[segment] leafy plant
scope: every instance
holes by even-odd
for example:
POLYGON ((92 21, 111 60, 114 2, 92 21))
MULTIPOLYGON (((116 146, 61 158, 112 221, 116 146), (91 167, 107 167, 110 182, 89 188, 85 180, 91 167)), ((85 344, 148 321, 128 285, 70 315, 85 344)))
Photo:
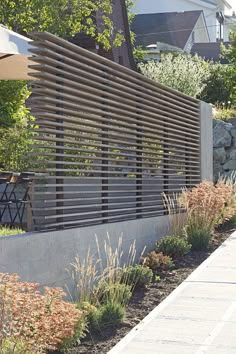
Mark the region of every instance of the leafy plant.
POLYGON ((236 78, 236 71, 234 67, 229 65, 222 65, 224 64, 210 62, 208 65, 209 72, 209 76, 205 79, 205 86, 199 97, 203 100, 212 104, 226 108, 229 103, 235 101, 236 95, 236 84, 235 86, 236 78))
POLYGON ((161 252, 165 255, 169 256, 174 259, 182 257, 188 253, 190 251, 191 247, 185 238, 176 236, 174 235, 170 235, 164 237, 158 241, 156 242, 156 246, 157 252, 161 252))
POLYGON ((132 288, 143 287, 144 287, 148 285, 152 282, 153 277, 153 273, 151 269, 142 265, 137 265, 133 266, 129 266, 123 269, 121 278, 121 282, 128 284, 132 286, 132 288))
POLYGON ((109 328, 115 328, 120 325, 125 318, 126 313, 125 308, 124 306, 119 303, 113 302, 108 302, 100 307, 96 312, 94 312, 93 316, 91 319, 91 330, 98 331, 100 331, 109 328))
POLYGON ((96 297, 100 303, 113 303, 113 302, 127 305, 132 295, 131 286, 127 285, 128 284, 116 283, 110 283, 112 284, 107 283, 103 283, 99 285, 99 287, 96 292, 96 297))
POLYGON ((52 1, 50 0, 21 0, 16 1, 12 0, 1 0, 0 22, 17 32, 23 34, 35 31, 47 31, 61 37, 66 38, 82 31, 86 34, 96 39, 96 42, 102 45, 105 49, 109 49, 113 46, 121 45, 124 39, 119 28, 115 28, 111 19, 112 9, 112 0, 95 1, 91 0, 66 0, 54 1, 52 7, 52 1), (95 12, 102 14, 99 20, 101 23, 99 27, 97 25, 95 12))
POLYGON ((142 258, 142 264, 148 267, 154 271, 155 272, 159 270, 168 270, 174 267, 174 263, 171 258, 170 256, 165 255, 161 252, 157 253, 156 251, 151 251, 147 256, 142 258))
POLYGON ((44 287, 44 294, 40 294, 39 289, 39 284, 33 283, 19 282, 19 278, 16 274, 11 275, 6 273, 0 273, 0 349, 1 353, 6 348, 12 347, 10 354, 20 353, 21 348, 25 349, 25 353, 44 353, 48 350, 53 350, 66 338, 73 337, 74 333, 75 327, 82 319, 82 312, 73 305, 62 300, 64 294, 61 288, 54 288, 44 287))
POLYGON ((143 75, 150 79, 179 91, 193 97, 197 96, 201 93, 204 88, 206 84, 206 80, 209 74, 208 68, 208 64, 202 59, 196 55, 192 56, 187 54, 173 54, 169 53, 161 56, 161 62, 151 61, 147 63, 142 63, 138 65, 143 75))

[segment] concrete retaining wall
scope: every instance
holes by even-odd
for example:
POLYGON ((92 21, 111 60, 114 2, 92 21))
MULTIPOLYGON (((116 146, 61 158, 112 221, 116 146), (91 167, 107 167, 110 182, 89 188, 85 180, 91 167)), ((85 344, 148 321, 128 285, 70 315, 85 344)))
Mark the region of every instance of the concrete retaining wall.
POLYGON ((108 232, 110 238, 112 247, 117 248, 119 238, 123 233, 123 250, 124 252, 123 261, 127 260, 127 255, 131 244, 135 241, 136 243, 137 256, 139 256, 146 245, 148 251, 154 248, 156 240, 162 236, 168 234, 169 228, 168 216, 162 216, 151 218, 134 220, 94 226, 42 233, 27 233, 22 235, 2 237, 0 239, 0 272, 18 273, 23 281, 38 282, 43 285, 58 286, 65 287, 66 283, 72 291, 69 273, 65 270, 70 268, 70 264, 74 261, 75 256, 78 255, 82 258, 86 257, 89 247, 92 254, 96 254, 97 250, 95 237, 95 233, 102 249, 108 232))

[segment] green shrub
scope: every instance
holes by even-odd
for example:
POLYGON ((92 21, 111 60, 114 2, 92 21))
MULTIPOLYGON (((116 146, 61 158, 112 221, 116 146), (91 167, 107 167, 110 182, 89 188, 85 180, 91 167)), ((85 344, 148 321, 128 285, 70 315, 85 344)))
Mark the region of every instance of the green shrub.
POLYGON ((102 305, 97 311, 93 313, 90 319, 90 327, 91 331, 96 331, 103 330, 109 328, 115 328, 119 326, 125 318, 126 313, 125 308, 122 304, 113 302, 109 302, 107 303, 102 305))
POLYGON ((157 253, 156 251, 151 251, 146 257, 142 258, 142 264, 148 267, 154 271, 161 270, 167 270, 173 268, 174 264, 171 257, 163 254, 162 252, 157 253))
POLYGON ((131 286, 123 283, 110 283, 112 284, 106 283, 102 283, 98 288, 96 292, 97 298, 100 303, 105 303, 114 302, 122 304, 127 304, 129 301, 132 295, 131 286))
POLYGON ((132 288, 140 287, 144 287, 148 285, 152 282, 153 277, 153 273, 151 269, 142 265, 137 265, 133 266, 130 266, 123 269, 121 278, 121 282, 128 284, 132 286, 132 288))
POLYGON ((189 54, 184 53, 184 54, 169 53, 167 54, 162 54, 160 62, 152 61, 147 62, 149 63, 143 63, 139 64, 139 68, 142 74, 148 78, 157 82, 165 85, 193 97, 200 95, 206 85, 206 81, 209 75, 208 63, 198 56, 197 55, 193 56, 189 54))
POLYGON ((207 249, 210 241, 211 239, 211 231, 208 229, 203 227, 203 224, 201 228, 196 227, 192 224, 190 224, 186 226, 185 233, 186 231, 187 240, 191 246, 191 249, 194 251, 202 251, 207 249))
POLYGON ((204 88, 199 97, 203 101, 211 103, 215 105, 226 105, 230 102, 234 102, 235 98, 235 90, 236 72, 234 66, 228 65, 224 65, 217 63, 210 62, 208 65, 209 74, 204 81, 204 88))
POLYGON ((157 251, 157 252, 161 252, 165 255, 172 257, 174 259, 181 257, 182 257, 190 251, 191 247, 191 246, 187 241, 187 240, 181 237, 175 236, 173 236, 169 235, 171 236, 166 236, 164 237, 156 243, 157 251))

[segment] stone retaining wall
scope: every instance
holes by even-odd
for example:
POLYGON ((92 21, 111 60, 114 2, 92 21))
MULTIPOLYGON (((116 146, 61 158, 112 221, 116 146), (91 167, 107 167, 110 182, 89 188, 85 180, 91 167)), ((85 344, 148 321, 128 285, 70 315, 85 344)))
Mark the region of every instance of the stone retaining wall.
POLYGON ((236 169, 236 118, 231 118, 226 122, 217 119, 213 119, 213 168, 214 180, 218 179, 219 175, 230 176, 236 169))

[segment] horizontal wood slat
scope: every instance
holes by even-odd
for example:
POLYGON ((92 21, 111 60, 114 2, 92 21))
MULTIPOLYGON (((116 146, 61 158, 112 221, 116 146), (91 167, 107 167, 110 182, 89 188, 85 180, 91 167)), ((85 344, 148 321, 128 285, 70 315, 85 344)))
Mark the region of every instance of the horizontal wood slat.
POLYGON ((136 218, 163 215, 164 211, 163 200, 163 193, 178 193, 185 187, 190 188, 200 181, 200 120, 199 101, 150 80, 137 73, 81 48, 48 33, 35 33, 32 52, 32 67, 37 70, 31 75, 35 78, 33 85, 33 96, 30 102, 32 113, 36 117, 34 143, 32 147, 31 162, 35 172, 42 172, 41 176, 36 176, 34 186, 31 192, 33 216, 35 229, 53 229, 127 220, 136 218))

